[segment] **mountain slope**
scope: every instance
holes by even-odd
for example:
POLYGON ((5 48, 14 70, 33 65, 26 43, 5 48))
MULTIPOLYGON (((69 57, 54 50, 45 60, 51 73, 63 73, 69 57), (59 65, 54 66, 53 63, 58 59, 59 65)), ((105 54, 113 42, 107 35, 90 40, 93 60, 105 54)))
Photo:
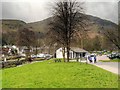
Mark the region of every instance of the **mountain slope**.
POLYGON ((26 25, 26 23, 24 21, 18 20, 5 19, 4 18, 0 24, 3 26, 2 27, 2 32, 5 33, 9 32, 16 31, 20 28, 26 25), (1 23, 2 23, 3 24, 1 24, 1 23))
POLYGON ((44 20, 36 22, 28 23, 27 26, 28 27, 33 29, 34 31, 46 33, 48 30, 48 26, 50 22, 51 22, 53 18, 51 17, 49 18, 48 18, 44 20))
MULTIPOLYGON (((15 41, 14 37, 15 38, 17 30, 22 27, 27 27, 36 32, 37 33, 39 32, 40 33, 39 36, 40 34, 42 38, 46 32, 47 33, 49 30, 48 26, 49 24, 53 19, 53 17, 50 17, 46 19, 41 21, 29 23, 25 23, 24 21, 18 20, 14 20, 6 19, 5 21, 5 19, 1 21, 0 19, 0 27, 2 27, 2 30, 1 29, 0 32, 1 30, 3 34, 3 36, 4 42, 8 43, 8 40, 10 44, 11 40, 11 39, 12 38, 13 38, 13 42, 15 42, 14 39, 15 41), (11 38, 10 38, 9 37, 10 36, 11 38)), ((85 17, 84 21, 87 22, 88 26, 87 24, 86 29, 88 29, 87 35, 88 34, 90 38, 95 38, 97 36, 101 36, 100 32, 104 30, 110 29, 113 30, 117 30, 117 24, 114 23, 110 21, 106 20, 96 17, 89 15, 85 15, 86 19, 85 17)))
MULTIPOLYGON (((0 21, 0 25, 2 25, 2 30, 3 32, 8 31, 14 31, 18 30, 18 28, 25 26, 33 29, 33 31, 41 32, 46 33, 48 31, 48 27, 47 29, 49 23, 52 21, 53 17, 50 17, 44 20, 30 23, 25 23, 24 21, 18 20, 7 19, 3 19, 1 23, 1 19, 0 21)), ((117 25, 114 23, 110 21, 106 20, 96 17, 89 15, 84 16, 88 18, 85 18, 85 19, 89 25, 90 23, 91 25, 90 24, 90 28, 92 24, 92 26, 98 26, 100 28, 102 27, 107 28, 111 28, 109 29, 114 28, 114 29, 117 28, 117 25)))
MULTIPOLYGON (((96 25, 105 27, 106 28, 117 28, 117 25, 114 23, 110 21, 99 18, 91 15, 85 15, 86 18, 85 19, 88 23, 96 25)), ((51 20, 52 22, 53 17, 49 17, 51 18, 48 18, 42 21, 34 22, 26 24, 29 26, 27 27, 34 27, 32 28, 36 30, 34 31, 40 31, 44 32, 47 30, 44 30, 48 28, 47 27, 50 22, 51 20)))
MULTIPOLYGON (((92 38, 99 34, 99 32, 103 30, 104 27, 104 30, 110 29, 114 29, 112 30, 117 29, 117 25, 114 23, 110 21, 106 20, 96 17, 89 15, 85 15, 86 19, 85 17, 84 21, 87 22, 88 26, 87 24, 86 28, 89 29, 88 35, 89 33, 92 38)), ((36 22, 28 23, 27 25, 28 27, 33 29, 35 31, 45 33, 50 29, 48 29, 48 25, 53 19, 53 17, 52 17, 45 19, 46 20, 36 22)))

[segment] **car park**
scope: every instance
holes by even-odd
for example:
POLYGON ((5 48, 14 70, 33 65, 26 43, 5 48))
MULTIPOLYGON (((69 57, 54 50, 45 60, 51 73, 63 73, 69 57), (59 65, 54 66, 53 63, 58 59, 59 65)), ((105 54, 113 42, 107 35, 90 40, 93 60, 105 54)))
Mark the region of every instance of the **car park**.
POLYGON ((120 53, 113 53, 108 55, 107 56, 111 59, 120 59, 120 53))

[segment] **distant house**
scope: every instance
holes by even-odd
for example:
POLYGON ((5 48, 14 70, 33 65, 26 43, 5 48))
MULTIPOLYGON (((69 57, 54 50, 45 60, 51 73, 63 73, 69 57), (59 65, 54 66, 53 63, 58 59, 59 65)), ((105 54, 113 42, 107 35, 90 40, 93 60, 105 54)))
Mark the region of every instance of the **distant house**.
MULTIPOLYGON (((75 47, 71 47, 69 52, 70 54, 69 53, 69 58, 71 58, 71 59, 85 57, 88 53, 89 52, 85 50, 80 48, 75 47)), ((58 48, 60 49, 56 50, 56 58, 63 58, 63 48, 58 48)), ((67 52, 65 48, 65 58, 67 58, 67 52)))

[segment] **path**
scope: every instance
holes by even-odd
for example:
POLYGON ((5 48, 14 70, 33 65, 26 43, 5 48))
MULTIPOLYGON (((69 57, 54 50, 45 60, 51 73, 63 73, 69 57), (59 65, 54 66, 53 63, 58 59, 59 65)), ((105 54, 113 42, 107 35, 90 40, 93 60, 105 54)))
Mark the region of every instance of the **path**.
POLYGON ((96 66, 104 69, 116 74, 119 74, 120 76, 120 71, 118 71, 118 68, 120 67, 120 63, 116 62, 98 62, 94 64, 92 64, 96 66), (118 65, 119 63, 119 66, 118 65))
POLYGON ((100 60, 111 60, 105 55, 101 55, 103 56, 97 56, 97 60, 99 61, 100 60))

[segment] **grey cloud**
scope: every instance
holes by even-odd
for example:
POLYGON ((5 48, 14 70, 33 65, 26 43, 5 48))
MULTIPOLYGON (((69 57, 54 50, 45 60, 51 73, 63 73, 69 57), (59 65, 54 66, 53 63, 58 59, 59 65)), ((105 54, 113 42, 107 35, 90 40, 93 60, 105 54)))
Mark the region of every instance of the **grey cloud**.
POLYGON ((119 0, 118 7, 118 17, 120 23, 120 2, 119 0))
POLYGON ((5 19, 3 18, 12 19, 20 19, 25 21, 29 21, 29 18, 31 18, 27 15, 31 15, 30 14, 31 10, 30 12, 30 7, 28 3, 24 3, 20 2, 22 3, 18 3, 12 2, 13 3, 9 2, 2 2, 2 18, 5 19))
POLYGON ((105 19, 112 21, 116 23, 118 22, 118 7, 117 2, 88 2, 86 5, 87 10, 85 11, 89 14, 91 14, 102 18, 105 19))
POLYGON ((2 3, 0 1, 0 18, 2 18, 2 3))
MULTIPOLYGON (((50 10, 49 6, 48 6, 47 2, 31 2, 33 3, 29 2, 2 2, 2 18, 18 19, 28 22, 38 21, 46 18, 50 16, 49 12, 50 10)), ((117 23, 118 18, 117 17, 118 15, 117 13, 118 9, 117 11, 118 6, 117 8, 117 3, 115 2, 86 2, 86 12, 87 14, 91 14, 91 15, 100 17, 104 19, 110 20, 117 23)))

